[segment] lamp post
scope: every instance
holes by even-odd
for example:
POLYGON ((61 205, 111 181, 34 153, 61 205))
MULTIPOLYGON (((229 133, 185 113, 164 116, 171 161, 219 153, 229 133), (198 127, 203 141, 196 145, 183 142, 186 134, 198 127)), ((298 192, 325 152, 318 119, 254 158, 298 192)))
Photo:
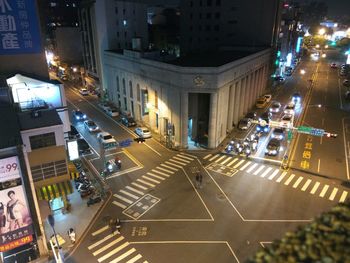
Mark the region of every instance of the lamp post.
POLYGON ((61 249, 58 241, 56 232, 54 228, 55 221, 53 216, 50 214, 47 219, 53 231, 57 248, 58 248, 58 256, 56 256, 54 248, 52 245, 52 241, 50 239, 50 243, 52 247, 52 249, 54 253, 55 259, 57 263, 64 263, 64 256, 61 249))

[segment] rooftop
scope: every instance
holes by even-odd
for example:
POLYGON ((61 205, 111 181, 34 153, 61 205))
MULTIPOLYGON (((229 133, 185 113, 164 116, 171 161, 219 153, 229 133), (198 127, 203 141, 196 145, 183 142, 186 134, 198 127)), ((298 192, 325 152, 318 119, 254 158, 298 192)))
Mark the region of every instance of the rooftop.
POLYGON ((21 130, 28 130, 45 127, 48 127, 62 124, 62 122, 56 110, 57 109, 48 109, 50 110, 30 111, 22 112, 18 114, 19 121, 21 130), (38 112, 38 116, 34 118, 34 112, 38 112))

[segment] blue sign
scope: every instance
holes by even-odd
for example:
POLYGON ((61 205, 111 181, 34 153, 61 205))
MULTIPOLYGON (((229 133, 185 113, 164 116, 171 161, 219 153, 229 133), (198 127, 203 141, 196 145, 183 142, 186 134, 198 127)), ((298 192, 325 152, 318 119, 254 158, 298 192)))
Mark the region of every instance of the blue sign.
POLYGON ((0 55, 8 55, 28 53, 37 53, 41 51, 41 41, 38 20, 36 9, 36 0, 0 0, 0 55))
POLYGON ((300 49, 303 37, 298 37, 296 47, 296 52, 299 53, 300 51, 300 49))
POLYGON ((318 136, 323 136, 325 131, 322 129, 320 129, 312 128, 310 132, 311 135, 318 136))

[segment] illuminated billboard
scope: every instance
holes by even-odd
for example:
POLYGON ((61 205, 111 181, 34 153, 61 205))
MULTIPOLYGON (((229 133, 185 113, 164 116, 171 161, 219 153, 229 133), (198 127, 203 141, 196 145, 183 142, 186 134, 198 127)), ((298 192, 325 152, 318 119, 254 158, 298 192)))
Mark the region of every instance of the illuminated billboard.
POLYGON ((2 182, 16 179, 21 177, 19 166, 19 161, 17 156, 12 156, 14 157, 3 158, 5 159, 0 159, 0 182, 2 182))
POLYGON ((79 152, 78 147, 77 140, 69 140, 71 141, 67 141, 67 146, 68 150, 69 160, 72 161, 78 159, 79 159, 79 152))

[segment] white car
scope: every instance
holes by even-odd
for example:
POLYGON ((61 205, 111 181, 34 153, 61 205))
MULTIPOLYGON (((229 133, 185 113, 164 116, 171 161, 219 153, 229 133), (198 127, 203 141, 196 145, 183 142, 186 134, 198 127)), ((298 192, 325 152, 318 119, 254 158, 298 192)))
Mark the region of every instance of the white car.
POLYGON ((88 89, 84 88, 81 88, 79 91, 80 94, 84 96, 90 95, 89 94, 88 89))
POLYGON ((294 115, 289 114, 285 114, 281 119, 280 123, 282 127, 289 128, 293 127, 294 115))
POLYGON ((99 128, 96 124, 96 123, 91 120, 87 120, 85 121, 84 122, 84 126, 90 133, 99 131, 99 128))
POLYGON ((135 133, 140 137, 145 138, 151 138, 152 136, 152 135, 148 128, 146 127, 139 127, 135 129, 135 133))
POLYGON ((279 102, 273 102, 269 110, 271 113, 278 113, 280 111, 281 105, 279 102))
POLYGON ((110 133, 106 132, 101 132, 97 134, 97 138, 99 139, 102 144, 107 145, 116 145, 117 143, 113 136, 110 133))
POLYGON ((110 106, 106 103, 98 103, 98 107, 99 107, 104 111, 106 112, 109 108, 110 110, 110 106))
POLYGON ((118 117, 119 115, 119 111, 117 109, 113 108, 108 108, 106 111, 107 114, 112 117, 118 117))
POLYGON ((268 94, 266 94, 262 97, 264 97, 266 102, 269 103, 271 101, 272 97, 272 95, 268 94))
POLYGON ((291 114, 291 115, 295 113, 295 105, 294 103, 290 103, 286 105, 284 111, 285 114, 291 114))

